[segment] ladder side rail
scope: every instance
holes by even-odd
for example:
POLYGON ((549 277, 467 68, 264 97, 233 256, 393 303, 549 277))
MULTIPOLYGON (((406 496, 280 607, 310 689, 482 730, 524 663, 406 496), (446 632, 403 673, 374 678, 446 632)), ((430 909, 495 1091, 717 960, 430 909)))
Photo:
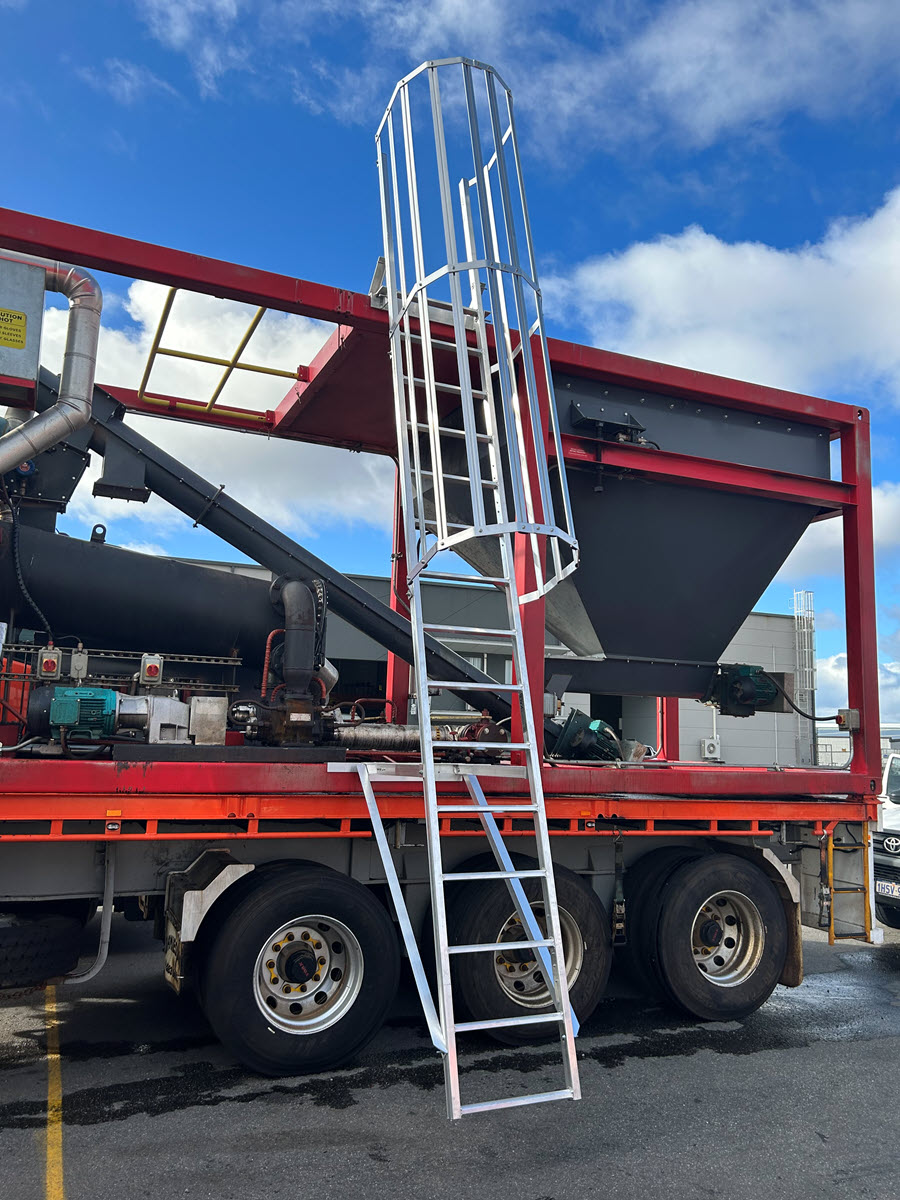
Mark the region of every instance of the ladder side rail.
MULTIPOLYGON (((441 444, 438 429, 440 425, 437 396, 428 294, 424 281, 427 275, 424 253, 418 195, 415 150, 408 87, 400 91, 401 114, 403 126, 404 149, 414 266, 419 288, 419 321, 422 338, 420 343, 422 358, 425 400, 431 455, 431 465, 436 477, 441 477, 443 473, 441 444)), ((447 538, 447 517, 443 487, 434 487, 433 492, 439 545, 447 538)), ((409 387, 416 388, 412 376, 409 387)))
POLYGON ((476 532, 483 532, 485 524, 484 491, 476 475, 479 463, 475 415, 466 339, 466 329, 452 200, 438 78, 436 68, 429 68, 429 81, 436 150, 437 168, 447 259, 457 363, 467 460, 469 465, 469 484, 474 528, 476 532))
POLYGON ((365 798, 376 842, 414 977, 415 983, 433 1044, 440 1053, 446 1054, 448 1050, 430 988, 425 973, 419 948, 413 931, 405 901, 378 807, 367 764, 358 764, 357 771, 365 798))
POLYGON ((422 618, 421 576, 417 576, 411 582, 411 608, 414 637, 414 671, 416 682, 416 698, 421 750, 421 764, 432 911, 440 1020, 448 1049, 443 1058, 448 1115, 454 1120, 460 1116, 460 1096, 452 987, 449 958, 442 950, 449 942, 443 879, 440 820, 436 800, 437 793, 427 668, 422 618))
MULTIPOLYGON (((396 320, 399 291, 401 300, 405 289, 403 254, 399 207, 396 202, 397 186, 395 151, 393 133, 393 115, 390 113, 387 123, 390 167, 380 137, 376 139, 381 191, 382 218, 385 237, 385 258, 390 322, 390 354, 394 385, 395 424, 397 428, 399 465, 399 488, 408 558, 416 542, 415 512, 413 500, 411 472, 414 464, 416 473, 420 474, 417 439, 413 438, 412 451, 415 461, 412 465, 410 461, 410 441, 407 431, 408 398, 403 376, 404 339, 396 320), (391 181, 394 187, 397 242, 391 235, 391 181), (402 275, 398 281, 398 264, 402 275)), ((415 650, 415 636, 410 612, 411 631, 415 650)))
MULTIPOLYGON (((390 193, 393 198, 394 225, 397 241, 396 252, 400 281, 399 296, 396 281, 388 290, 392 334, 391 339, 391 357, 401 364, 400 372, 395 374, 395 396, 397 387, 405 398, 405 413, 396 413, 398 437, 412 446, 412 464, 415 474, 415 495, 419 498, 423 494, 421 452, 418 430, 418 413, 415 387, 412 382, 415 372, 413 336, 411 330, 410 299, 407 289, 407 275, 394 128, 394 116, 391 110, 387 120, 387 126, 390 152, 390 193), (393 335, 397 323, 401 327, 399 340, 393 335), (402 375, 405 362, 406 382, 402 375), (404 415, 409 425, 401 423, 404 415)), ((404 499, 407 561, 416 540, 409 541, 414 525, 415 507, 404 499)))
MULTIPOLYGON (((490 478, 494 485, 493 492, 496 524, 502 527, 508 523, 506 481, 497 447, 498 432, 491 374, 490 354, 486 333, 486 322, 479 273, 473 269, 470 274, 473 303, 476 315, 476 339, 481 386, 484 396, 482 403, 486 430, 490 439, 487 446, 490 478)), ((467 259, 473 260, 476 254, 475 235, 469 184, 467 180, 459 180, 459 195, 466 246, 467 259)))
MULTIPOLYGON (((516 872, 515 867, 496 820, 487 801, 479 780, 476 776, 466 775, 465 784, 476 807, 473 815, 477 815, 481 821, 490 845, 499 866, 506 872, 516 872)), ((505 882, 528 935, 533 942, 540 943, 549 940, 539 926, 531 905, 518 878, 507 878, 505 882)), ((545 946, 537 945, 538 955, 550 987, 554 989, 557 970, 545 946)), ((577 1036, 580 1027, 573 1009, 572 1014, 573 1036, 577 1036)), ((561 969, 564 975, 564 962, 561 969)))
MULTIPOLYGON (((541 511, 541 520, 547 522, 552 511, 548 462, 546 454, 537 452, 543 448, 542 424, 529 333, 530 323, 528 317, 509 178, 504 150, 504 138, 500 124, 495 81, 492 75, 486 74, 486 83, 491 127, 494 142, 497 149, 497 175, 501 205, 504 218, 509 263, 513 267, 510 275, 517 319, 516 324, 520 334, 521 363, 524 371, 526 399, 532 427, 532 434, 535 450, 535 467, 541 511)), ((534 293, 537 289, 534 275, 526 281, 534 293)), ((526 443, 522 442, 521 452, 524 453, 526 443)), ((512 106, 507 94, 507 107, 512 106)), ((539 574, 540 586, 544 581, 539 574)))
POLYGON ((535 282, 536 322, 531 334, 539 339, 543 369, 543 377, 546 381, 550 428, 559 464, 558 479, 562 502, 564 521, 563 527, 571 548, 572 560, 567 566, 563 567, 559 558, 559 547, 557 538, 553 538, 553 551, 557 583, 577 569, 579 557, 567 474, 563 465, 561 449, 561 435, 544 320, 541 291, 537 285, 538 274, 517 134, 514 109, 511 96, 507 90, 508 102, 509 134, 517 176, 518 192, 522 205, 527 253, 531 278, 535 282))
POLYGON ((524 756, 528 774, 530 795, 535 806, 535 836, 538 864, 544 874, 543 886, 549 933, 559 951, 560 969, 554 974, 552 986, 563 1021, 560 1028, 560 1041, 567 1077, 576 1095, 580 1094, 571 1007, 568 995, 568 985, 562 951, 563 945, 543 789, 541 756, 538 751, 537 733, 531 699, 511 541, 506 534, 501 540, 503 557, 511 574, 511 585, 507 590, 507 601, 511 628, 515 631, 514 648, 516 679, 523 686, 518 698, 526 747, 524 756))
MULTIPOLYGON (((495 270, 488 266, 485 272, 495 333, 496 365, 503 412, 507 427, 507 437, 510 449, 516 444, 514 428, 511 423, 513 408, 513 382, 510 375, 510 359, 511 349, 505 301, 495 270)), ((485 182, 485 169, 481 147, 481 139, 471 67, 463 62, 463 72, 469 130, 474 162, 474 182, 486 262, 495 263, 498 258, 493 223, 492 207, 485 182)), ((511 484, 514 498, 513 510, 518 513, 525 512, 527 491, 516 457, 511 452, 509 456, 511 484)))

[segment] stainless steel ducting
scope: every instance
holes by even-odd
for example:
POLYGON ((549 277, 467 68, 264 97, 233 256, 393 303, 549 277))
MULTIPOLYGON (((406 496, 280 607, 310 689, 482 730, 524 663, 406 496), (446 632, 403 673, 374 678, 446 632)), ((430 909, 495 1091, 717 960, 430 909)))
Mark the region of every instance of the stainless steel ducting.
POLYGON ((0 437, 0 476, 19 464, 34 457, 85 425, 90 418, 102 305, 102 294, 99 284, 89 273, 78 267, 21 253, 0 249, 0 258, 42 268, 45 274, 45 288, 64 294, 70 301, 66 346, 58 398, 55 404, 0 437))

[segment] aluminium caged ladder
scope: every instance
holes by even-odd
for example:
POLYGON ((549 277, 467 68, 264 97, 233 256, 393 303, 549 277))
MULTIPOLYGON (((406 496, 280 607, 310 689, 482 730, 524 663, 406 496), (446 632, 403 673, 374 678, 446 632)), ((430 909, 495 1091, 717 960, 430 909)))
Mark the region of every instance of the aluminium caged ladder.
POLYGON ((546 416, 557 442, 559 437, 509 91, 492 68, 463 58, 427 63, 398 84, 377 134, 393 378, 421 762, 410 764, 368 764, 357 767, 434 1043, 443 1056, 449 1116, 580 1096, 574 1037, 578 1027, 569 1002, 541 775, 541 750, 526 665, 520 605, 541 596, 577 566, 577 547, 562 463, 552 484, 543 430, 546 416), (451 945, 447 917, 459 888, 485 879, 504 882, 526 938, 515 946, 533 950, 547 989, 547 1009, 462 1022, 455 1017, 452 959, 466 954, 501 957, 508 941, 451 945), (530 1025, 558 1032, 563 1079, 557 1090, 466 1104, 461 1102, 457 1034, 530 1025), (437 976, 437 1007, 430 996, 376 802, 375 784, 400 777, 420 779, 424 797, 437 976), (430 696, 442 688, 458 694, 493 692, 511 705, 513 739, 463 743, 491 759, 463 764, 441 760, 448 743, 434 739, 430 696), (491 584, 505 599, 505 619, 495 628, 428 623, 422 610, 423 581, 442 580, 468 586, 476 599, 491 584), (511 657, 512 681, 462 684, 429 674, 427 638, 475 640, 511 657), (440 824, 456 813, 478 816, 495 860, 494 869, 447 871, 443 861, 440 824), (537 867, 519 868, 502 840, 498 815, 533 828, 537 867), (502 776, 528 783, 515 802, 487 799, 479 778, 502 776), (473 562, 483 573, 459 574, 443 568, 450 550, 473 562), (466 783, 468 802, 450 801, 440 783, 450 779, 466 783), (536 881, 543 927, 526 895, 536 881))

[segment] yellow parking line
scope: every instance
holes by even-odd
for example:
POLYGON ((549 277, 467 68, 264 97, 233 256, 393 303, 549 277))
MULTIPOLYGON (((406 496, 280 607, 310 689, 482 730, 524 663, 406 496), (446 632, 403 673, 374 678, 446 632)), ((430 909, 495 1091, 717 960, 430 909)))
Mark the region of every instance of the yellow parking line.
POLYGON ((45 1004, 47 1036, 48 1084, 45 1179, 45 1200, 64 1200, 62 1141, 62 1088, 56 989, 53 985, 46 988, 45 1004))

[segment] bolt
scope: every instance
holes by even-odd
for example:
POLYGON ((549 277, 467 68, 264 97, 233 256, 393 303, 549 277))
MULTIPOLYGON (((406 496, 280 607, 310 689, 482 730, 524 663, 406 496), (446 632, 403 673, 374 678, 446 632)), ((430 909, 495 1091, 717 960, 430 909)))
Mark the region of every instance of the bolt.
POLYGON ((305 993, 307 989, 305 985, 300 985, 299 989, 301 993, 305 993))
POLYGON ((313 978, 314 979, 317 983, 320 979, 320 973, 316 972, 313 978))
POLYGON ((294 940, 294 934, 290 932, 286 935, 286 941, 290 942, 294 940))
POLYGON ((503 956, 502 955, 498 955, 496 959, 496 963, 499 965, 503 965, 505 961, 503 956))
POLYGON ((272 946, 273 951, 277 952, 280 951, 281 947, 281 943, 276 943, 272 946))
POLYGON ((282 990, 285 994, 289 994, 292 989, 290 985, 286 984, 282 986, 282 990))
POLYGON ((324 966, 326 963, 326 959, 324 956, 320 956, 317 961, 319 966, 324 966))
POLYGON ((314 948, 317 950, 321 949, 321 942, 317 941, 316 940, 313 944, 314 948))
POLYGON ((306 941, 310 940, 310 935, 308 931, 304 931, 301 935, 302 940, 306 941))
POLYGON ((270 960, 268 961, 267 961, 266 965, 268 969, 273 970, 275 966, 275 960, 270 960))

